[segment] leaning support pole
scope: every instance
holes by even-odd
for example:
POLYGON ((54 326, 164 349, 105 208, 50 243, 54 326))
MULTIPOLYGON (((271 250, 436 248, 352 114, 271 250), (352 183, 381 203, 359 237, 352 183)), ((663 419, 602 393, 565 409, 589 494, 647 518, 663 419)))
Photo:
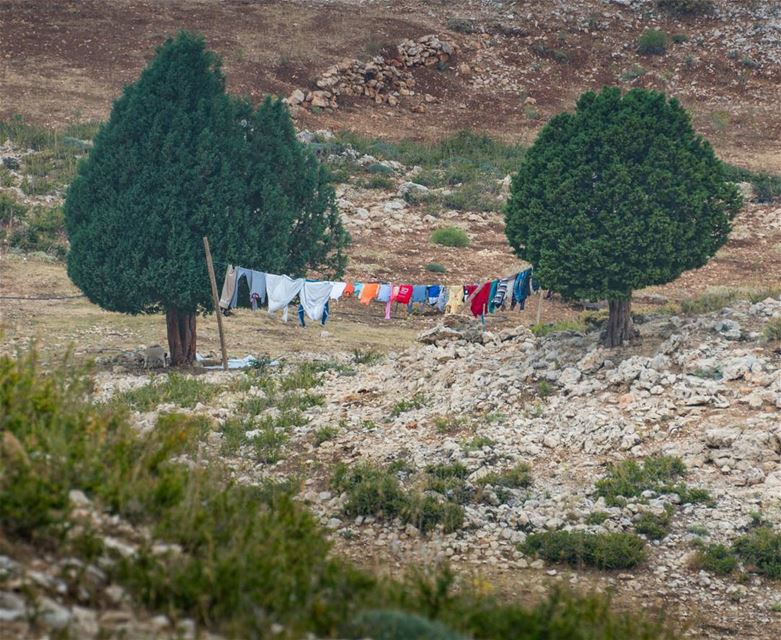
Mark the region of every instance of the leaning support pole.
POLYGON ((536 315, 536 325, 539 325, 541 321, 542 308, 543 302, 543 289, 544 288, 540 287, 539 292, 539 298, 537 310, 536 315))
POLYGON ((216 280, 208 238, 204 235, 203 240, 205 251, 209 276, 213 298, 215 313, 217 318, 218 330, 221 350, 223 370, 228 370, 228 361, 222 322, 222 316, 220 311, 216 280))

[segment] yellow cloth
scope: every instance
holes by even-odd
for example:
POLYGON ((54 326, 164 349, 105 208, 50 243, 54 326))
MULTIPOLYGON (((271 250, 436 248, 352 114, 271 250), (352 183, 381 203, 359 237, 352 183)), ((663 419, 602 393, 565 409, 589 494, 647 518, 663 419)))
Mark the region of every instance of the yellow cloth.
POLYGON ((445 314, 456 314, 464 307, 464 299, 463 286, 450 286, 448 289, 448 299, 445 308, 445 314))
POLYGON ((366 283, 363 287, 360 294, 359 299, 360 302, 366 305, 370 304, 370 302, 376 298, 380 287, 380 283, 366 283))

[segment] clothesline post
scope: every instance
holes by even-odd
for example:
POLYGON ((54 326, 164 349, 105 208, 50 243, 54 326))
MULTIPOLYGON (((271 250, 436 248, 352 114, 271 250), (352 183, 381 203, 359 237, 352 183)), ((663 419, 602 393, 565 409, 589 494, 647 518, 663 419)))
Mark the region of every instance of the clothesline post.
POLYGON ((216 280, 208 238, 204 235, 203 240, 207 264, 213 298, 215 313, 217 318, 218 330, 221 350, 223 370, 228 370, 228 361, 222 322, 222 315, 220 311, 216 280))
POLYGON ((544 288, 540 287, 539 292, 539 298, 536 316, 536 325, 539 325, 541 322, 541 317, 543 301, 543 289, 544 288))

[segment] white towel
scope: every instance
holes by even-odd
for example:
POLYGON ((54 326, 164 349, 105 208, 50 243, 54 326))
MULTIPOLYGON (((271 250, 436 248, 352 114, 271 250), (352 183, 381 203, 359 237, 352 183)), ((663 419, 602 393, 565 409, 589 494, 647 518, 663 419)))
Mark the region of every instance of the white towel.
POLYGON ((345 288, 346 290, 347 283, 343 282, 332 282, 333 287, 330 294, 330 298, 333 300, 338 300, 343 295, 345 288))
POLYGON ((334 285, 330 282, 316 281, 305 281, 300 291, 300 301, 308 317, 314 321, 321 321, 323 314, 325 305, 328 301, 334 285))
POLYGON ((268 299, 268 311, 271 314, 280 309, 284 309, 282 316, 282 321, 287 322, 288 318, 288 305, 300 292, 304 283, 304 279, 293 279, 285 275, 266 274, 266 287, 268 299))

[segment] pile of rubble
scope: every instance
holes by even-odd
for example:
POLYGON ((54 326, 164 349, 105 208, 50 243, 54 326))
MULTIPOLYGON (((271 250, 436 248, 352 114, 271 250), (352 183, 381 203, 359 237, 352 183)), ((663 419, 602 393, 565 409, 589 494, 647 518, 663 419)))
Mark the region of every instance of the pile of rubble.
POLYGON ((439 38, 432 34, 414 40, 405 40, 398 45, 396 57, 388 58, 376 56, 369 61, 346 60, 327 69, 315 82, 318 89, 310 91, 294 90, 287 100, 289 105, 294 106, 325 108, 334 108, 338 106, 337 97, 342 96, 365 96, 372 99, 378 104, 398 105, 401 97, 415 95, 415 81, 409 69, 418 66, 433 66, 439 63, 447 63, 457 52, 456 46, 439 38))

